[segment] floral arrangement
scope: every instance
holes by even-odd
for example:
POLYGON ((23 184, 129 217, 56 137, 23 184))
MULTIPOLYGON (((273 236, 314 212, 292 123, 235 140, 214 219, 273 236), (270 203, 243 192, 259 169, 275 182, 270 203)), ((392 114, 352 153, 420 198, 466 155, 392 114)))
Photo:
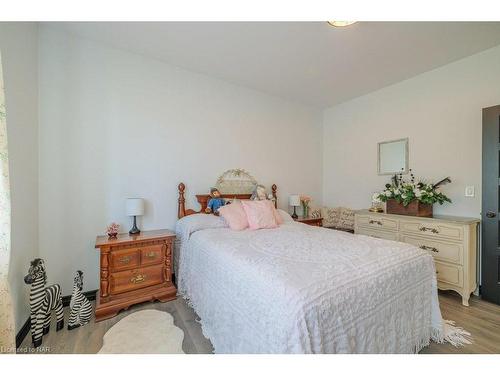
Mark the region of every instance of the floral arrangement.
POLYGON ((113 222, 106 227, 106 232, 108 236, 112 237, 116 237, 119 231, 120 225, 114 222, 113 222))
POLYGON ((303 195, 301 195, 300 198, 301 203, 303 207, 308 207, 309 203, 312 201, 311 197, 303 195))
POLYGON ((306 217, 308 216, 308 211, 309 205, 312 200, 310 196, 302 195, 300 196, 300 200, 303 210, 303 216, 306 217))
POLYGON ((443 204, 445 202, 451 203, 451 200, 444 194, 439 191, 439 187, 447 183, 451 183, 449 176, 434 184, 427 183, 421 180, 416 183, 415 178, 410 168, 410 174, 411 178, 408 182, 404 180, 401 173, 392 177, 392 184, 385 184, 385 190, 379 193, 375 193, 372 198, 375 203, 376 201, 385 202, 390 199, 395 199, 397 202, 406 206, 414 200, 424 204, 429 204, 431 205, 435 203, 443 204))

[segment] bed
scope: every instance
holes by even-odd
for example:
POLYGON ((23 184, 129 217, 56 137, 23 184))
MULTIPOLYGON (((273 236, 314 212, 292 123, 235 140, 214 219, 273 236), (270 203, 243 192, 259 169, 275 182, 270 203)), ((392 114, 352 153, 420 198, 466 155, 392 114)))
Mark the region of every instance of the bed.
MULTIPOLYGON (((175 251, 174 266, 179 294, 185 298, 200 317, 204 335, 211 340, 215 353, 415 353, 428 344, 431 338, 442 342, 443 327, 438 300, 433 259, 428 253, 416 247, 406 244, 320 228, 294 222, 288 214, 279 210, 286 223, 275 229, 231 231, 222 218, 185 209, 185 184, 179 187, 179 220, 176 227, 178 242, 175 251)), ((206 196, 199 196, 198 200, 202 206, 206 196)), ((273 185, 273 195, 276 199, 277 187, 273 185)))

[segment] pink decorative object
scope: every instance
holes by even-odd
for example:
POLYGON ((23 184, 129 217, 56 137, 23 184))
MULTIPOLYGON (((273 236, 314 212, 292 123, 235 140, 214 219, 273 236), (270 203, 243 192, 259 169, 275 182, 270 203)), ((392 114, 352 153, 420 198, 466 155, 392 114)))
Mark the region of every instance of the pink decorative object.
POLYGON ((269 201, 241 201, 248 220, 249 228, 253 230, 260 229, 269 229, 278 227, 275 217, 275 215, 271 207, 272 203, 269 201))
POLYGON ((276 221, 277 225, 282 225, 284 222, 284 220, 280 213, 279 213, 275 207, 273 202, 271 200, 267 200, 268 205, 270 206, 276 221))
POLYGON ((245 229, 249 227, 249 223, 244 209, 240 201, 236 201, 231 204, 226 205, 219 208, 218 212, 220 216, 224 218, 232 230, 237 230, 237 231, 245 229))
POLYGON ((107 235, 111 238, 116 238, 118 234, 120 226, 119 224, 112 222, 111 224, 107 226, 106 231, 107 235))

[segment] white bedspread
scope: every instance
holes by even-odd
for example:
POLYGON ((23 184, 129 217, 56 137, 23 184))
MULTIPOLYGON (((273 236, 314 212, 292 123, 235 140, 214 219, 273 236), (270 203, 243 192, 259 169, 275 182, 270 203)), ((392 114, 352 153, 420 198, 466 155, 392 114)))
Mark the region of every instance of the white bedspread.
POLYGON ((179 293, 188 299, 200 318, 204 334, 211 340, 216 353, 413 353, 428 345, 431 336, 441 332, 441 316, 438 302, 433 258, 424 251, 410 245, 295 223, 285 223, 279 229, 236 232, 224 227, 223 221, 204 225, 193 225, 193 219, 184 218, 178 222, 177 230, 180 243, 176 264, 179 293))

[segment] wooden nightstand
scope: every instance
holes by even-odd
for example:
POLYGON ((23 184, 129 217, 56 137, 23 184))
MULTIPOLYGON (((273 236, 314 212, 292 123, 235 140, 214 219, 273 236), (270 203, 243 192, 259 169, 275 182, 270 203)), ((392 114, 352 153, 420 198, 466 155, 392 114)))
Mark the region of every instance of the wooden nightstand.
POLYGON ((322 227, 322 224, 323 218, 304 217, 300 217, 300 216, 296 219, 294 219, 295 221, 303 223, 309 225, 313 226, 317 226, 322 227))
POLYGON ((97 322, 117 315, 120 310, 125 309, 134 304, 147 301, 159 300, 165 302, 176 298, 176 289, 172 282, 172 256, 175 233, 168 230, 141 231, 138 235, 119 234, 117 238, 111 239, 106 236, 98 236, 95 245, 100 251, 100 289, 97 297, 95 313, 97 322))

